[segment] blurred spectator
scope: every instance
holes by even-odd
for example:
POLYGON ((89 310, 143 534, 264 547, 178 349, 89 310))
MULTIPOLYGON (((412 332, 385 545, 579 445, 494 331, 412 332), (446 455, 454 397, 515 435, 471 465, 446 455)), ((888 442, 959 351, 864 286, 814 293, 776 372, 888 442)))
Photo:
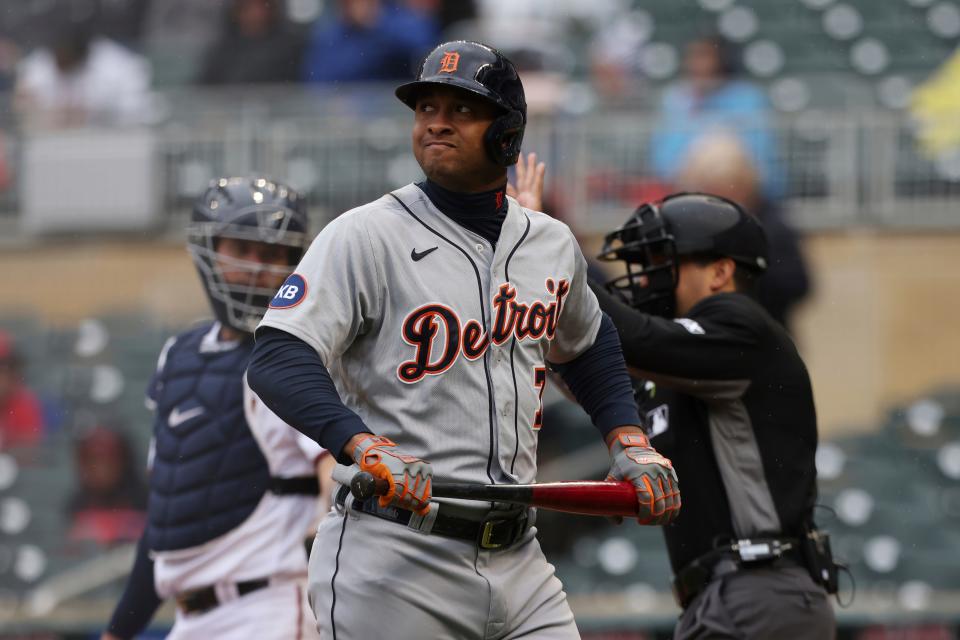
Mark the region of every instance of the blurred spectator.
POLYGON ((730 199, 739 204, 748 212, 762 221, 767 237, 770 264, 758 283, 757 297, 772 317, 789 330, 791 312, 810 292, 810 279, 797 232, 788 224, 778 203, 761 192, 758 172, 739 139, 729 134, 720 133, 700 138, 691 147, 689 156, 678 177, 678 186, 683 190, 710 193, 730 199))
POLYGON ((646 102, 650 93, 646 90, 645 75, 641 62, 644 48, 653 32, 653 23, 648 14, 642 11, 630 11, 610 16, 606 24, 599 28, 591 40, 589 47, 590 78, 593 85, 607 102, 615 101, 624 102, 635 107, 646 102))
POLYGON ((77 541, 93 541, 103 545, 138 540, 143 530, 147 497, 145 485, 138 472, 129 440, 119 432, 103 426, 97 426, 86 432, 75 441, 74 452, 78 487, 67 505, 71 520, 69 539, 77 541))
POLYGON ((670 182, 675 180, 687 159, 693 144, 704 135, 721 131, 730 131, 741 138, 754 164, 758 168, 763 191, 769 198, 779 198, 783 193, 783 181, 778 163, 776 141, 770 126, 766 96, 758 87, 739 77, 738 66, 732 45, 717 37, 706 37, 688 43, 683 63, 684 79, 664 93, 660 109, 660 116, 652 137, 650 150, 652 169, 660 179, 670 182))
POLYGON ((293 82, 299 78, 304 45, 302 34, 294 30, 286 21, 283 0, 232 0, 225 16, 225 26, 218 41, 207 54, 199 82, 206 84, 239 84, 293 82))
POLYGON ((99 0, 96 15, 96 32, 101 35, 135 51, 142 51, 142 41, 146 19, 152 0, 99 0))
MULTIPOLYGON (((951 166, 960 166, 960 47, 954 54, 945 62, 913 93, 911 109, 917 126, 917 134, 922 150, 933 160, 951 166)), ((960 174, 960 170, 949 172, 960 174)))
MULTIPOLYGON (((592 0, 587 2, 577 0, 477 0, 476 36, 469 36, 489 43, 501 50, 522 47, 538 48, 552 44, 558 44, 575 56, 579 56, 585 35, 596 30, 606 23, 622 19, 629 10, 629 0, 592 0)), ((521 75, 525 71, 520 67, 521 75)))
POLYGON ((12 39, 0 34, 0 92, 6 92, 13 88, 15 78, 16 68, 20 53, 16 42, 12 39))
POLYGON ((29 123, 57 127, 69 126, 134 124, 143 122, 147 115, 150 77, 149 66, 143 58, 110 40, 92 35, 92 26, 89 22, 79 23, 66 21, 57 27, 51 47, 39 49, 26 56, 19 64, 15 89, 15 107, 29 123))
POLYGON ((194 83, 200 75, 205 54, 214 43, 218 42, 225 22, 224 18, 225 8, 224 2, 217 2, 190 0, 164 0, 151 2, 147 10, 144 28, 144 49, 152 65, 153 84, 157 87, 194 83))
POLYGON ((423 14, 428 17, 432 17, 437 21, 437 25, 441 32, 445 32, 451 26, 471 20, 476 17, 476 8, 473 0, 406 0, 405 5, 410 9, 423 14))
POLYGON ((17 64, 20 56, 20 50, 14 39, 0 26, 0 193, 10 186, 12 176, 10 159, 8 154, 4 131, 11 123, 7 114, 11 112, 10 93, 14 84, 17 64))
POLYGON ((303 70, 304 79, 309 82, 318 83, 411 79, 416 73, 415 65, 440 39, 438 24, 434 17, 399 5, 379 0, 338 0, 339 13, 330 19, 318 21, 311 35, 303 70))
POLYGON ((0 331, 0 450, 21 446, 35 445, 42 439, 44 422, 41 404, 34 392, 25 385, 22 373, 23 361, 10 335, 0 331))

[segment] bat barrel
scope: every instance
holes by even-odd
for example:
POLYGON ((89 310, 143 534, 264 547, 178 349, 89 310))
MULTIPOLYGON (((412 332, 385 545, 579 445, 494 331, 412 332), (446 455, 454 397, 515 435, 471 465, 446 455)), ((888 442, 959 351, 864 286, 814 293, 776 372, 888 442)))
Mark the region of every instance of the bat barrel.
POLYGON ((639 505, 635 489, 631 482, 623 481, 583 481, 581 482, 563 482, 532 485, 532 504, 543 508, 584 515, 638 517, 639 505))

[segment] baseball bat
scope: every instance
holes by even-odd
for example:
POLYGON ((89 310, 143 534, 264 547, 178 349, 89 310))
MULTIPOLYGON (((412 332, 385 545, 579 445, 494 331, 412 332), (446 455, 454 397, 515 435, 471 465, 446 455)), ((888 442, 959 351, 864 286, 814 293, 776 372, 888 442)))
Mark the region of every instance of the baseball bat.
MULTIPOLYGON (((629 481, 570 481, 532 484, 502 484, 498 485, 448 482, 432 482, 431 495, 437 497, 516 504, 581 515, 616 516, 637 517, 639 507, 635 489, 629 481)), ((361 471, 352 476, 349 485, 355 499, 364 500, 388 493, 389 483, 385 480, 376 478, 370 473, 361 471)))

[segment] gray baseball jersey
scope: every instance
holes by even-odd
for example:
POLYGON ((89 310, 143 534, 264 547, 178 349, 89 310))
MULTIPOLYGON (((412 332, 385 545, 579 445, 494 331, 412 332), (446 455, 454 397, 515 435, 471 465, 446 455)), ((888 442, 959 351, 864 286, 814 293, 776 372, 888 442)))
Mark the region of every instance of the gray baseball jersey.
POLYGON ((525 209, 511 198, 497 247, 441 214, 417 186, 412 184, 336 218, 318 236, 260 324, 287 331, 313 346, 330 372, 344 403, 374 432, 392 439, 402 451, 431 462, 435 479, 471 482, 534 482, 536 474, 536 450, 547 361, 560 363, 573 359, 594 343, 602 312, 586 281, 586 264, 573 235, 565 225, 541 213, 525 209))

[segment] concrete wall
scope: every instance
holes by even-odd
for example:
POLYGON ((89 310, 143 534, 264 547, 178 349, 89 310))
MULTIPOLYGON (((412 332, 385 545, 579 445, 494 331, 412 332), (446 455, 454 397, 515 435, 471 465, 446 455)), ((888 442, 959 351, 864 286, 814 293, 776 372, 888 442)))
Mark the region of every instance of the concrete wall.
POLYGON ((811 370, 822 425, 833 428, 858 428, 874 423, 884 408, 941 384, 960 384, 960 269, 960 234, 905 235, 858 232, 812 237, 805 246, 817 280, 813 298, 798 312, 796 324, 797 340, 811 370))
MULTIPOLYGON (((891 404, 943 383, 960 384, 960 234, 887 234, 859 231, 849 233, 816 235, 807 239, 806 250, 816 278, 816 289, 811 299, 798 312, 795 323, 797 340, 813 378, 822 428, 825 432, 869 428, 891 404)), ((84 317, 113 312, 139 311, 167 324, 182 324, 208 314, 205 298, 185 248, 181 245, 123 241, 43 244, 33 248, 0 252, 0 316, 33 314, 52 324, 67 324, 84 317)))
POLYGON ((116 241, 112 242, 43 244, 32 248, 0 251, 0 316, 34 314, 55 325, 68 324, 82 318, 116 312, 139 312, 156 317, 159 322, 179 324, 209 314, 202 288, 185 245, 147 242, 116 241))

